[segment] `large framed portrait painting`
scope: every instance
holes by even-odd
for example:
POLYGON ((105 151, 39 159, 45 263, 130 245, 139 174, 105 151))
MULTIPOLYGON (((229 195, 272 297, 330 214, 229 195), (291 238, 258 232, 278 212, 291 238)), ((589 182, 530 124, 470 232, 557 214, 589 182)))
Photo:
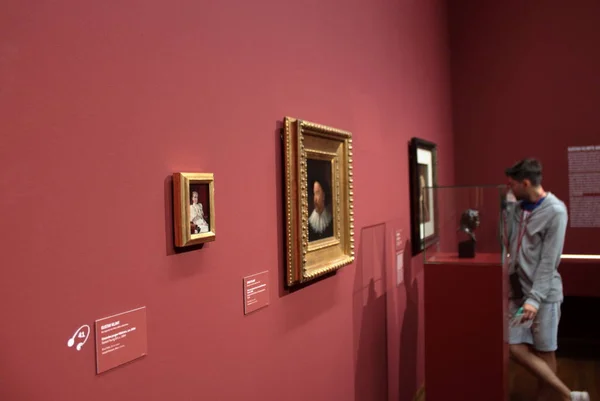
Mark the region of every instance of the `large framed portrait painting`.
POLYGON ((352 136, 350 132, 289 117, 285 117, 283 129, 286 233, 286 286, 290 287, 308 282, 328 273, 336 270, 354 261, 352 155, 352 136))
POLYGON ((435 197, 435 193, 432 188, 437 186, 437 144, 418 138, 412 138, 409 147, 410 198, 412 255, 416 255, 422 252, 426 248, 437 242, 439 237, 438 231, 437 206, 435 197))
POLYGON ((174 216, 175 247, 184 247, 216 240, 214 193, 214 173, 200 173, 178 172, 173 174, 174 216))

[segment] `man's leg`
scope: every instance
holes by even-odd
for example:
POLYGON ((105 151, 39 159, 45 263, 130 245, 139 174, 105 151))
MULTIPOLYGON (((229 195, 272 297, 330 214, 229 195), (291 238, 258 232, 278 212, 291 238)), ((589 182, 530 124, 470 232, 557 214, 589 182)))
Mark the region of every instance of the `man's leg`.
MULTIPOLYGON (((550 368, 556 375, 557 372, 557 365, 556 361, 555 352, 545 352, 535 351, 535 354, 543 360, 550 368)), ((540 401, 550 400, 552 395, 552 388, 546 384, 543 380, 538 380, 538 395, 537 399, 540 401)))
MULTIPOLYGON (((547 392, 560 394, 561 399, 567 400, 571 399, 570 391, 556 375, 556 365, 552 355, 548 352, 553 352, 556 348, 556 341, 554 340, 557 336, 552 334, 557 333, 558 319, 551 319, 558 309, 551 309, 547 304, 542 304, 533 323, 531 328, 515 327, 509 327, 509 340, 511 357, 518 363, 523 366, 528 370, 538 379, 539 385, 539 389, 545 393, 547 392), (535 352, 543 353, 537 356, 535 352), (556 329, 552 330, 555 325, 556 329)), ((512 303, 509 306, 509 312, 512 317, 520 305, 512 303)))
MULTIPOLYGON (((536 354, 547 363, 551 370, 556 374, 557 372, 557 365, 555 353, 558 347, 558 329, 561 311, 561 303, 542 303, 531 328, 533 343, 533 347, 536 354)), ((546 400, 551 395, 552 390, 543 380, 539 380, 538 393, 540 400, 546 400)))
POLYGON ((509 347, 511 356, 514 360, 527 369, 540 380, 547 385, 559 395, 563 401, 571 401, 571 391, 558 377, 544 360, 531 351, 528 345, 524 344, 511 344, 509 347))

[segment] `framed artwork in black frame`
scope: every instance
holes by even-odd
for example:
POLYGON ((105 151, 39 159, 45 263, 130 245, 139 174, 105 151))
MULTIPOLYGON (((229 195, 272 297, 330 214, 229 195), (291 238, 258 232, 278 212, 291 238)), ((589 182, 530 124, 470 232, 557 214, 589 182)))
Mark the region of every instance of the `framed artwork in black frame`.
POLYGON ((412 255, 414 256, 420 253, 426 248, 438 241, 439 234, 438 210, 435 193, 431 188, 437 186, 437 144, 418 138, 412 138, 409 145, 409 169, 411 232, 412 255))

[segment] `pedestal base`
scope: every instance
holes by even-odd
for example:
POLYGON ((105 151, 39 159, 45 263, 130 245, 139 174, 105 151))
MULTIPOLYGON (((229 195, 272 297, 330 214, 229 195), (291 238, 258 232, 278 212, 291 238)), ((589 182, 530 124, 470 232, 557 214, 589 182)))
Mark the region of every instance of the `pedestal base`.
POLYGON ((475 248, 476 242, 472 240, 466 240, 468 241, 463 241, 459 242, 458 246, 458 250, 459 258, 474 258, 475 256, 475 248))
POLYGON ((508 401, 508 364, 509 360, 508 347, 504 337, 507 328, 506 319, 508 294, 506 270, 501 261, 501 255, 480 253, 473 259, 459 259, 455 252, 445 257, 441 253, 434 264, 424 263, 424 297, 425 375, 426 401, 481 401, 508 401))

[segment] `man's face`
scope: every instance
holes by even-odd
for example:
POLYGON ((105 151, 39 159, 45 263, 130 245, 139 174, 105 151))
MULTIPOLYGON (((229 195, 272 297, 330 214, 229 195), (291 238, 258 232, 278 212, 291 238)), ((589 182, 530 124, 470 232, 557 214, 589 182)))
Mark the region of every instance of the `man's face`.
POLYGON ((317 212, 320 213, 323 211, 324 207, 324 197, 325 195, 319 182, 315 182, 313 188, 313 198, 314 206, 317 212))
POLYGON ((517 200, 523 200, 528 198, 528 191, 530 186, 528 180, 521 181, 517 181, 511 178, 509 178, 508 182, 508 186, 511 190, 517 200))

